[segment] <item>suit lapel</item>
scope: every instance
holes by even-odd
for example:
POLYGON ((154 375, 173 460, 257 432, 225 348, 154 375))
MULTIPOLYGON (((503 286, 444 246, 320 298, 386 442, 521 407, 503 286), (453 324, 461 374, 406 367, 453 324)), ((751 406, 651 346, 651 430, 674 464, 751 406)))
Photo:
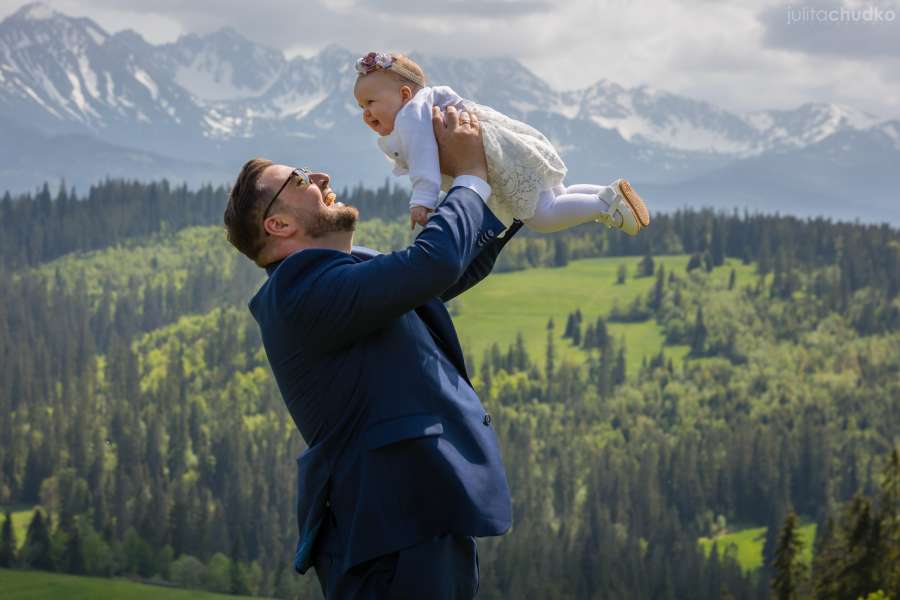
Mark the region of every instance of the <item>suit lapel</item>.
POLYGON ((440 300, 434 299, 415 309, 417 314, 427 326, 432 336, 450 360, 471 386, 471 382, 468 376, 463 353, 449 314, 440 300))

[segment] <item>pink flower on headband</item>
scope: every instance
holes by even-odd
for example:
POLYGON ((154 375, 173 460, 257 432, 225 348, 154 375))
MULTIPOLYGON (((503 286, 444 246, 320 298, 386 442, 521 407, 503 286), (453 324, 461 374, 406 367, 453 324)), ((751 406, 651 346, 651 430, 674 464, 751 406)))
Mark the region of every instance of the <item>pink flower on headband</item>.
POLYGON ((356 61, 355 67, 358 74, 365 75, 381 68, 386 69, 390 68, 393 63, 393 59, 390 54, 371 52, 356 61))

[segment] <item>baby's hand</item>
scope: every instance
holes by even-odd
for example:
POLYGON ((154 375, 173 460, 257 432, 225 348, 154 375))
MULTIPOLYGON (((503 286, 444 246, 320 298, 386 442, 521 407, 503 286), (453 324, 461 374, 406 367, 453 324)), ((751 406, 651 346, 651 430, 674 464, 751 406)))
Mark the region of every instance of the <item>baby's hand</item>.
POLYGON ((429 215, 433 210, 423 206, 412 206, 410 213, 410 221, 411 229, 414 229, 416 224, 422 225, 424 227, 426 225, 429 215))

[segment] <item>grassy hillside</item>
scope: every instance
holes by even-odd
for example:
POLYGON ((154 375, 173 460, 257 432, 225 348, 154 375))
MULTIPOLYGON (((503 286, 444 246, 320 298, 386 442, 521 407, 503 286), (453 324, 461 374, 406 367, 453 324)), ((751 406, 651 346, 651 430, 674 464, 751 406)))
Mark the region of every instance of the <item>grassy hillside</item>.
POLYGON ((20 548, 24 543, 28 526, 32 517, 33 509, 23 506, 11 506, 9 507, 0 507, 0 524, 2 524, 2 520, 6 510, 10 511, 12 517, 14 533, 15 533, 17 544, 20 548))
MULTIPOLYGON (((536 268, 506 273, 495 273, 455 301, 457 315, 454 319, 465 350, 479 362, 487 348, 496 341, 504 351, 514 341, 518 331, 523 333, 529 355, 540 364, 544 362, 547 320, 552 317, 556 323, 557 357, 581 363, 586 355, 582 350, 561 339, 567 315, 580 307, 586 324, 608 314, 616 301, 624 309, 635 297, 647 294, 655 282, 654 277, 635 278, 639 256, 575 260, 563 268, 536 268), (616 285, 617 269, 624 264, 628 273, 625 284, 616 285)), ((163 286, 168 280, 180 289, 191 268, 203 263, 221 274, 248 267, 226 242, 220 227, 193 227, 176 232, 132 240, 127 243, 98 251, 66 255, 34 270, 53 283, 58 276, 70 290, 80 280, 86 282, 85 293, 96 303, 104 290, 111 290, 114 298, 125 290, 140 298, 146 286, 163 286)), ((626 339, 628 375, 636 374, 642 359, 658 353, 664 342, 659 326, 650 321, 642 323, 611 323, 609 329, 612 336, 626 339)), ((385 249, 403 246, 409 242, 409 232, 400 226, 375 222, 361 224, 357 239, 360 244, 385 249)), ((731 268, 736 269, 738 286, 748 283, 755 277, 755 267, 733 259, 713 272, 713 282, 726 284, 731 268)), ((656 265, 683 275, 689 259, 687 255, 654 257, 656 265)), ((684 345, 666 348, 666 354, 678 364, 688 350, 684 345)), ((252 284, 237 303, 242 307, 258 284, 252 284)))
MULTIPOLYGON (((79 293, 97 303, 105 291, 115 299, 122 295, 142 296, 146 289, 171 283, 177 290, 183 286, 192 269, 197 273, 198 266, 204 266, 215 273, 216 278, 234 279, 237 272, 249 271, 252 284, 241 298, 240 305, 245 303, 265 277, 265 273, 234 250, 226 240, 222 228, 218 226, 198 226, 151 236, 130 239, 117 245, 94 251, 69 253, 35 268, 23 270, 20 274, 38 274, 54 286, 62 285, 71 290, 82 284, 79 293)), ((397 248, 405 246, 410 242, 410 232, 400 224, 390 224, 374 221, 359 224, 357 243, 377 248, 397 248)))
POLYGON ((244 596, 222 595, 193 590, 178 589, 147 585, 120 579, 114 579, 83 577, 44 572, 0 569, 0 586, 4 600, 184 600, 192 599, 205 600, 248 598, 244 596))
MULTIPOLYGON (((562 336, 568 314, 580 307, 586 324, 608 314, 616 301, 624 309, 637 296, 646 295, 655 283, 655 277, 634 278, 639 257, 612 257, 573 261, 563 268, 538 268, 515 272, 494 274, 458 299, 458 315, 454 318, 464 349, 480 361, 486 348, 496 341, 504 351, 514 341, 518 331, 522 331, 529 354, 535 361, 543 364, 546 346, 546 324, 550 317, 554 318, 557 338, 562 336), (627 266, 628 277, 623 285, 616 285, 616 274, 620 264, 627 266)), ((640 323, 611 323, 609 329, 614 338, 624 337, 627 349, 627 364, 629 376, 637 372, 642 359, 658 353, 664 341, 660 328, 652 321, 640 323)), ((731 260, 713 272, 714 282, 726 284, 732 267, 736 270, 737 286, 748 284, 754 276, 754 266, 731 260)), ((683 276, 689 259, 687 255, 655 257, 655 264, 683 276)), ((583 362, 585 353, 566 340, 556 343, 557 356, 561 359, 568 358, 578 363, 583 362)), ((688 350, 687 346, 672 346, 665 353, 679 363, 688 350)))
MULTIPOLYGON (((738 562, 746 573, 762 567, 763 557, 763 549, 765 542, 767 527, 757 527, 755 528, 748 528, 725 534, 712 539, 704 537, 700 538, 699 542, 703 548, 706 555, 710 555, 713 545, 718 544, 718 553, 723 553, 731 545, 736 546, 736 555, 738 562)), ((801 557, 808 566, 812 559, 812 548, 815 537, 816 529, 816 523, 803 524, 799 529, 799 533, 803 546, 801 557)))

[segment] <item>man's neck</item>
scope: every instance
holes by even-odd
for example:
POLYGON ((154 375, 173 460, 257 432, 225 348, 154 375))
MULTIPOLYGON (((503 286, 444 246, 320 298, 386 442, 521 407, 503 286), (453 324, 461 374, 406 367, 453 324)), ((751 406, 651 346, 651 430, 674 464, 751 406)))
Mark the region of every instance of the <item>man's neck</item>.
POLYGON ((300 250, 313 248, 324 249, 331 249, 347 253, 351 253, 353 232, 335 232, 313 239, 303 240, 299 247, 300 250))
POLYGON ((271 259, 266 261, 267 264, 272 264, 278 262, 291 255, 297 252, 308 249, 330 249, 350 254, 352 248, 353 238, 353 232, 335 232, 316 238, 310 238, 286 240, 272 255, 271 259))

